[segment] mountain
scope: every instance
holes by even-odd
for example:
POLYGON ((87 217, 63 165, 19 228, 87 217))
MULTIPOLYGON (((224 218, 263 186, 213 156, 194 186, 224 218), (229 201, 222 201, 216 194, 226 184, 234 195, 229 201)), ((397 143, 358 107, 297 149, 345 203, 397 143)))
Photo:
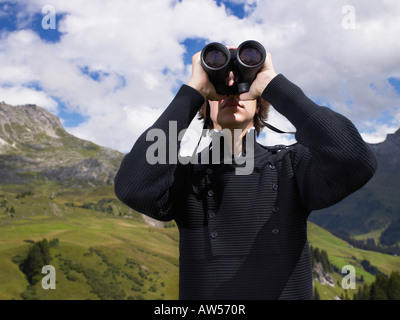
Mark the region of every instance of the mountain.
POLYGON ((75 299, 79 300, 96 299, 178 299, 178 229, 171 223, 162 228, 150 221, 144 220, 141 214, 127 207, 116 198, 113 186, 113 180, 124 154, 72 136, 64 129, 59 118, 42 108, 35 105, 11 106, 0 102, 0 300, 21 299, 60 300, 75 299), (40 281, 45 275, 41 273, 42 265, 48 263, 56 270, 56 290, 44 290, 40 281), (47 259, 42 262, 34 249, 40 243, 42 248, 48 247, 47 259))
MULTIPOLYGON (((179 255, 179 231, 172 222, 161 226, 143 219, 142 215, 127 207, 116 199, 112 184, 113 178, 123 157, 121 153, 77 138, 67 133, 58 118, 49 112, 35 105, 11 106, 0 102, 0 300, 23 299, 57 300, 118 299, 144 299, 169 300, 178 299, 179 255), (27 275, 25 268, 30 252, 39 243, 48 243, 50 264, 56 269, 56 290, 44 290, 41 281, 45 276, 39 268, 35 277, 40 281, 33 283, 27 275)), ((340 273, 344 265, 354 265, 357 276, 357 286, 373 283, 374 275, 364 267, 365 260, 376 269, 388 275, 399 267, 398 257, 371 251, 360 250, 313 223, 308 222, 309 244, 315 248, 327 251, 330 261, 335 268, 329 277, 333 278, 329 286, 313 281, 322 299, 335 299, 346 293, 341 285, 344 274, 340 273)), ((394 177, 385 191, 395 187, 396 159, 391 159, 394 147, 383 143, 372 147, 389 163, 380 168, 381 172, 369 189, 357 193, 358 201, 365 201, 365 194, 370 195, 371 201, 380 201, 389 207, 393 195, 374 195, 375 189, 384 184, 385 180, 394 177), (389 166, 393 172, 384 171, 389 166)), ((345 222, 353 213, 349 210, 341 217, 345 222)), ((398 146, 396 136, 386 140, 398 146)))
MULTIPOLYGON (((379 235, 389 229, 400 221, 400 129, 393 134, 389 134, 383 142, 369 145, 378 159, 378 168, 372 179, 363 187, 339 203, 329 208, 312 213, 310 220, 331 231, 352 236, 374 232, 378 232, 379 235)), ((393 245, 400 240, 400 237, 396 242, 392 242, 393 245)))
MULTIPOLYGON (((30 182, 56 181, 65 186, 81 187, 92 186, 111 185, 116 172, 124 155, 112 149, 101 147, 91 142, 79 139, 68 133, 63 127, 59 118, 48 111, 35 105, 11 106, 0 102, 0 180, 2 184, 22 184, 30 182)), ((324 210, 316 211, 311 214, 310 220, 329 230, 348 235, 366 234, 378 230, 380 234, 390 227, 395 228, 400 221, 400 130, 393 134, 389 134, 384 142, 370 145, 378 160, 378 169, 375 175, 365 186, 336 205, 324 210)))
MULTIPOLYGON (((101 147, 91 142, 79 139, 68 133, 63 127, 59 118, 48 111, 35 105, 11 106, 0 102, 0 180, 2 184, 22 184, 34 181, 57 181, 63 185, 76 187, 110 185, 121 162, 123 154, 108 148, 101 147)), ((366 234, 379 229, 381 233, 400 219, 400 128, 395 134, 389 134, 384 142, 370 145, 378 160, 378 169, 375 175, 365 186, 336 205, 326 209, 312 213, 310 220, 329 230, 348 235, 366 234)))
POLYGON ((0 179, 1 183, 21 184, 33 181, 42 181, 55 180, 64 184, 78 186, 112 184, 116 171, 124 154, 108 148, 101 147, 91 142, 79 139, 68 133, 63 127, 59 118, 43 108, 33 105, 10 106, 2 102, 0 106, 0 179))

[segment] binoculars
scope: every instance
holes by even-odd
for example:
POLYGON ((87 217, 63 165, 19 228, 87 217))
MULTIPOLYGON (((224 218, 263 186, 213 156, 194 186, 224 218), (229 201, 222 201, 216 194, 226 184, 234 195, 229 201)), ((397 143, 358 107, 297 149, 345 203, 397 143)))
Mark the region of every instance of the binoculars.
POLYGON ((253 40, 244 41, 237 49, 229 49, 223 44, 215 42, 209 44, 204 47, 201 53, 201 65, 208 75, 211 83, 214 85, 217 93, 227 95, 240 94, 249 91, 251 85, 259 71, 263 66, 266 56, 265 48, 258 42, 253 40), (227 81, 229 74, 232 71, 235 77, 235 82, 233 86, 228 86, 227 81))

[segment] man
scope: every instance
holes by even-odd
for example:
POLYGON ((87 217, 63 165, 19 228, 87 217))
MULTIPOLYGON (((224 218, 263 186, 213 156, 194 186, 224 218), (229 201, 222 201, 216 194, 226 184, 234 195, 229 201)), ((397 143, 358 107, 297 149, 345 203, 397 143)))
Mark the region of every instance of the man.
MULTIPOLYGON (((192 75, 187 85, 183 85, 170 105, 149 130, 159 128, 168 134, 169 122, 176 121, 178 133, 187 127, 206 100, 210 100, 210 115, 214 129, 241 129, 241 138, 245 139, 255 124, 255 114, 261 110, 257 105, 257 100, 271 105, 296 127, 296 138, 298 143, 280 151, 262 146, 256 142, 250 146, 235 148, 237 141, 228 145, 233 154, 244 152, 251 147, 254 152, 245 161, 254 161, 254 169, 247 175, 237 175, 235 169, 240 165, 235 162, 215 164, 210 162, 203 164, 163 164, 151 165, 146 160, 146 151, 152 142, 146 141, 147 131, 137 140, 130 153, 125 156, 115 180, 115 191, 120 200, 136 210, 159 220, 175 220, 180 230, 180 299, 312 299, 312 279, 311 260, 307 238, 307 219, 312 210, 324 208, 333 205, 361 187, 372 177, 376 169, 376 159, 353 125, 349 120, 327 108, 316 105, 295 85, 274 70, 270 53, 248 92, 240 95, 224 96, 217 94, 200 63, 200 52, 193 57, 192 75)), ((231 73, 227 82, 231 86, 235 80, 231 73)), ((211 147, 203 151, 211 155, 216 149, 211 147)))

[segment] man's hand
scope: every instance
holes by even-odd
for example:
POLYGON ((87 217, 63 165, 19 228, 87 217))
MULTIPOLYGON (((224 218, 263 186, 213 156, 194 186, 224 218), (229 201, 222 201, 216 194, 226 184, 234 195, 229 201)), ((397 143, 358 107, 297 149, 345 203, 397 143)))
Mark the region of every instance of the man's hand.
POLYGON ((258 73, 256 78, 253 82, 251 86, 249 91, 239 95, 239 99, 243 101, 248 100, 254 100, 260 97, 264 90, 270 82, 277 74, 274 69, 272 62, 272 58, 270 53, 267 53, 266 59, 262 68, 258 73))
POLYGON ((201 52, 199 52, 192 57, 192 73, 191 77, 188 82, 187 85, 198 91, 205 99, 217 101, 224 99, 226 97, 223 95, 217 94, 214 85, 210 82, 207 74, 203 68, 201 64, 200 59, 201 52))

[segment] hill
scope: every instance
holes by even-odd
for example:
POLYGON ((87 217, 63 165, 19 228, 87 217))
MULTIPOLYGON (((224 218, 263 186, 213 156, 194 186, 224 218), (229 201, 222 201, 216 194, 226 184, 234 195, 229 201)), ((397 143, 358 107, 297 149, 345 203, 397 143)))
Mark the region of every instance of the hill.
MULTIPOLYGON (((0 187, 0 201, 6 201, 8 208, 13 207, 13 213, 7 212, 4 207, 0 209, 0 299, 54 299, 59 300, 84 299, 178 299, 178 249, 179 233, 176 227, 164 228, 155 228, 144 222, 141 215, 125 207, 113 198, 113 191, 111 186, 86 188, 82 191, 69 188, 60 188, 56 196, 52 196, 50 186, 32 188, 24 186, 9 185, 0 187), (21 261, 25 258, 32 243, 43 240, 51 241, 57 238, 58 245, 50 248, 50 264, 56 268, 57 286, 55 290, 43 290, 40 282, 32 286, 20 268, 21 261), (28 189, 34 192, 27 193, 28 189)), ((341 284, 344 276, 341 271, 344 266, 351 265, 355 267, 357 280, 357 290, 347 290, 347 295, 351 296, 364 284, 371 284, 376 276, 363 266, 364 259, 385 275, 399 269, 399 257, 354 248, 346 242, 334 236, 326 230, 310 222, 308 226, 309 242, 312 247, 327 251, 329 260, 336 270, 331 274, 334 286, 313 281, 322 299, 331 300, 346 294, 341 284)))
POLYGON ((111 186, 99 187, 88 187, 79 191, 68 187, 58 187, 56 196, 52 191, 56 186, 9 185, 0 187, 0 200, 3 204, 0 208, 0 299, 44 299, 57 300, 136 299, 178 299, 178 233, 176 228, 168 228, 156 229, 145 223, 139 213, 131 211, 116 200, 111 186), (57 245, 50 248, 50 264, 56 269, 56 290, 43 290, 40 281, 32 286, 20 266, 33 243, 44 239, 48 241, 57 240, 57 245))
POLYGON ((0 299, 177 299, 178 265, 178 233, 176 228, 154 228, 144 221, 141 215, 122 204, 114 195, 113 180, 123 156, 120 152, 77 138, 65 131, 58 117, 36 105, 11 106, 0 102, 0 299), (33 244, 44 240, 50 242, 55 239, 57 244, 49 249, 50 263, 56 268, 57 290, 43 290, 40 283, 30 283, 21 266, 33 244))
MULTIPOLYGON (((67 133, 58 118, 42 108, 33 105, 21 106, 10 106, 0 102, 0 299, 53 299, 57 300, 76 299, 178 299, 178 263, 179 233, 174 224, 154 224, 118 201, 114 194, 112 182, 123 155, 118 152, 77 138, 67 133), (44 290, 39 282, 31 283, 21 267, 32 247, 43 239, 53 244, 49 249, 49 262, 56 268, 56 290, 44 290)), ((309 226, 309 237, 311 246, 327 251, 329 260, 335 267, 333 274, 334 286, 324 285, 314 281, 322 299, 334 299, 346 293, 340 285, 343 277, 339 270, 345 265, 353 265, 356 269, 358 284, 371 283, 375 278, 374 269, 389 276, 391 271, 399 268, 399 258, 385 254, 357 249, 310 221, 309 226), (366 260, 370 267, 366 269, 366 260)), ((37 275, 40 279, 45 275, 37 275)))
POLYGON ((365 284, 370 284, 374 281, 376 274, 370 270, 374 270, 367 267, 369 262, 370 266, 374 266, 378 271, 387 276, 393 271, 400 270, 400 257, 376 252, 359 249, 351 245, 347 242, 333 235, 328 231, 309 221, 308 226, 308 234, 310 246, 324 250, 328 253, 329 260, 335 270, 332 274, 334 281, 334 286, 324 285, 314 280, 314 284, 318 289, 322 300, 332 300, 346 295, 350 298, 365 284), (356 274, 356 289, 343 290, 342 286, 342 281, 345 275, 342 271, 344 266, 354 266, 356 274))

